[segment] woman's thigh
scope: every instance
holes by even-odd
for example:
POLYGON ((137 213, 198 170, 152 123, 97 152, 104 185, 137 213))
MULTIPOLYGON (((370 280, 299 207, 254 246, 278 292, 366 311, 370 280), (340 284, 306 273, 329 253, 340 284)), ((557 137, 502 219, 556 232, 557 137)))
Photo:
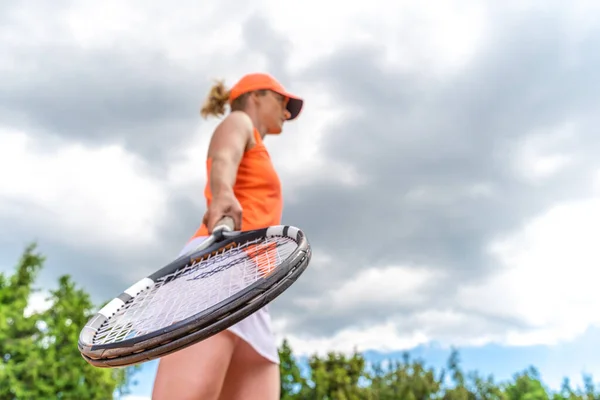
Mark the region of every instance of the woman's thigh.
POLYGON ((268 360, 260 355, 244 340, 240 339, 237 343, 223 384, 220 400, 278 400, 280 397, 280 374, 279 365, 268 360))
POLYGON ((239 339, 227 330, 194 345, 168 355, 160 359, 154 385, 152 399, 156 400, 171 399, 191 400, 201 399, 214 400, 218 399, 234 350, 239 339))

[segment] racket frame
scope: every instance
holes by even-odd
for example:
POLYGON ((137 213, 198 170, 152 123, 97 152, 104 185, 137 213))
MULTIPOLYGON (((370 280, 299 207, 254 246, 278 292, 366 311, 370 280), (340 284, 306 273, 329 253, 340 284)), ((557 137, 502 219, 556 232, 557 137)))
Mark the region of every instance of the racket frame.
POLYGON ((307 267, 311 258, 311 247, 304 233, 294 226, 279 225, 251 231, 233 232, 226 228, 214 232, 203 245, 183 255, 152 274, 138 281, 104 306, 91 318, 81 331, 78 343, 79 352, 87 362, 97 367, 113 368, 132 365, 152 360, 182 349, 224 330, 247 317, 269 303, 291 286, 307 267), (299 244, 292 254, 267 277, 258 280, 234 295, 200 312, 164 328, 132 338, 113 343, 98 345, 93 343, 93 338, 100 327, 126 304, 145 290, 151 287, 155 281, 209 255, 213 256, 223 250, 236 245, 259 238, 276 236, 290 237, 299 244))

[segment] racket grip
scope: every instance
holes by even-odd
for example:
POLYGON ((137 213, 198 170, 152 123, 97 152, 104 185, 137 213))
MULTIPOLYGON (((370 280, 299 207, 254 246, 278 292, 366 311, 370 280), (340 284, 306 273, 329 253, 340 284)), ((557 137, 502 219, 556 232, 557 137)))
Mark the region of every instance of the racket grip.
POLYGON ((229 216, 225 216, 219 221, 218 221, 213 230, 214 231, 226 231, 230 232, 234 230, 235 226, 234 220, 230 217, 229 216))

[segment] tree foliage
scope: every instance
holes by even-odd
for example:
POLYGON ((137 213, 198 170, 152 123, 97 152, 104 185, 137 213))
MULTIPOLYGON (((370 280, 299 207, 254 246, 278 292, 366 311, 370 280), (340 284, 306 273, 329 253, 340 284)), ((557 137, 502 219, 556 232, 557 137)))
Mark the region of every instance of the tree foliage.
POLYGON ((134 368, 122 369, 101 369, 92 367, 83 360, 77 348, 78 335, 81 328, 92 315, 95 309, 88 294, 83 290, 78 288, 68 275, 62 276, 58 279, 58 287, 50 292, 48 299, 49 307, 42 311, 26 312, 31 296, 35 292, 34 283, 42 267, 45 260, 36 250, 36 245, 30 245, 24 252, 12 275, 0 274, 0 399, 66 399, 111 399, 116 392, 126 392, 134 368))
POLYGON ((437 372, 432 368, 427 368, 422 360, 411 360, 409 354, 405 353, 402 360, 390 360, 378 363, 368 363, 362 355, 356 352, 349 356, 336 352, 330 352, 324 356, 313 355, 302 363, 295 357, 288 341, 284 340, 280 348, 282 388, 281 399, 292 400, 464 400, 600 400, 600 390, 594 384, 591 376, 583 375, 583 387, 573 388, 566 378, 560 391, 553 392, 543 383, 538 372, 534 367, 530 367, 514 375, 512 380, 497 383, 492 376, 483 376, 477 371, 466 372, 462 370, 458 351, 454 349, 450 355, 446 367, 437 372))

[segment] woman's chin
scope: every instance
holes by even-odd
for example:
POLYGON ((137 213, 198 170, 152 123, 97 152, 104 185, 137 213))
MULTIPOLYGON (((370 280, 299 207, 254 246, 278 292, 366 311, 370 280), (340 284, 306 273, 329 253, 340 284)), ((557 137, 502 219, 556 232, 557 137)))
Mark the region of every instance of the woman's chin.
POLYGON ((281 134, 282 130, 282 126, 277 126, 268 130, 268 134, 272 134, 274 135, 281 134))

